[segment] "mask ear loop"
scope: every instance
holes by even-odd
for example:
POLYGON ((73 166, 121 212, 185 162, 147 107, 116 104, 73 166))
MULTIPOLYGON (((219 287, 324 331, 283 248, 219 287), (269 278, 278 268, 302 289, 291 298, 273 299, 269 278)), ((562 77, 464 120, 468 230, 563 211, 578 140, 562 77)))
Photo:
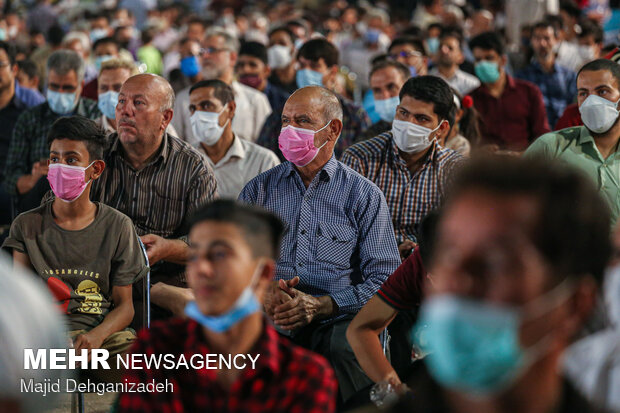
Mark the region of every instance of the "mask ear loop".
MULTIPOLYGON (((327 124, 318 130, 314 132, 315 134, 321 131, 331 124, 332 120, 330 120, 327 124)), ((326 145, 329 140, 327 139, 321 146, 317 148, 319 150, 326 145)))

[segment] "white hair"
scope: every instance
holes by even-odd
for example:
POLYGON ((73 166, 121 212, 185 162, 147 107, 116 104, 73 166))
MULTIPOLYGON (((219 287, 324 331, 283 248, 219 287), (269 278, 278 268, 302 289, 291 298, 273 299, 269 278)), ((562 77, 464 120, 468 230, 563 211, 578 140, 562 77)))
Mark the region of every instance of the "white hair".
POLYGON ((67 46, 74 41, 77 40, 81 42, 83 50, 90 51, 91 47, 91 43, 89 37, 86 33, 78 31, 74 31, 67 33, 64 37, 62 41, 62 46, 67 46))

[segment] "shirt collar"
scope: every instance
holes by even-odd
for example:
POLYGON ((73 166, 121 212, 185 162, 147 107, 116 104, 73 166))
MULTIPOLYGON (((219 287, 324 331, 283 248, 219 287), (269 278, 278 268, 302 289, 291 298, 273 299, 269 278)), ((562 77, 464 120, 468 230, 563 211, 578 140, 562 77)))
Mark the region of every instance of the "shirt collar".
MULTIPOLYGON (((400 155, 399 149, 396 145, 391 132, 392 131, 388 132, 391 143, 392 151, 395 160, 400 163, 406 168, 406 163, 404 159, 400 155)), ((437 139, 433 139, 431 143, 432 148, 431 148, 430 152, 426 157, 424 165, 430 162, 434 162, 437 156, 439 149, 439 145, 437 139)))
POLYGON ((591 143, 593 145, 595 144, 594 139, 591 134, 589 130, 584 126, 582 126, 580 132, 578 139, 578 143, 579 145, 583 145, 587 143, 591 143))
MULTIPOLYGON (((333 153, 331 157, 328 161, 322 168, 318 174, 320 179, 328 181, 333 177, 338 167, 338 162, 333 153)), ((292 162, 288 161, 287 164, 287 170, 285 174, 286 177, 292 176, 293 174, 298 172, 292 162)))
MULTIPOLYGON (((164 162, 168 159, 170 152, 168 134, 169 133, 165 132, 164 133, 162 144, 162 148, 161 148, 159 153, 154 160, 149 163, 150 164, 155 162, 160 159, 163 159, 164 162)), ((119 142, 120 140, 116 131, 109 138, 114 142, 110 148, 109 153, 112 154, 118 151, 121 145, 119 142)))

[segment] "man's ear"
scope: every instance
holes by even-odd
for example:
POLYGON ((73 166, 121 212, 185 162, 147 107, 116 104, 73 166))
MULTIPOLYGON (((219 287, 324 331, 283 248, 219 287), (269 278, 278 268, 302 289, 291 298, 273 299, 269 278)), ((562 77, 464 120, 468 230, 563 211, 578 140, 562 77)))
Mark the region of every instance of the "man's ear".
POLYGON ((328 139, 330 141, 336 141, 340 135, 342 131, 343 127, 343 122, 338 119, 333 119, 328 127, 330 132, 330 135, 328 139))
POLYGON ((575 291, 572 296, 568 301, 567 306, 567 315, 564 320, 560 325, 560 332, 568 344, 576 336, 593 313, 597 300, 597 284, 593 277, 589 276, 582 276, 576 284, 575 291))
POLYGON ((270 66, 266 65, 265 64, 264 72, 265 78, 268 78, 271 74, 271 70, 270 66))
POLYGON ((92 166, 91 179, 95 180, 99 178, 103 172, 105 168, 106 164, 103 160, 95 160, 92 166))
POLYGON ((500 70, 506 66, 507 62, 507 55, 502 55, 500 61, 500 65, 501 67, 499 68, 500 70))
POLYGON ((232 123, 236 110, 236 102, 233 100, 228 103, 228 105, 230 113, 230 123, 232 123))
POLYGON ((236 52, 230 51, 230 59, 231 67, 235 68, 237 62, 238 56, 236 52))
POLYGON ((163 121, 162 119, 163 130, 165 130, 167 128, 171 121, 173 117, 174 110, 172 109, 168 109, 163 112, 163 121))

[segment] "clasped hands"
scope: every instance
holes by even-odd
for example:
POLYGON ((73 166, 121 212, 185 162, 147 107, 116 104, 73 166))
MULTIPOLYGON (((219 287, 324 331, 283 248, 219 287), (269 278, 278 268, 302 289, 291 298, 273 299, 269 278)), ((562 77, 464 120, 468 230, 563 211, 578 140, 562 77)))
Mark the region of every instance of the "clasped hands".
POLYGON ((265 301, 265 310, 267 314, 281 330, 293 331, 309 324, 314 320, 327 317, 333 313, 335 306, 330 296, 315 297, 302 292, 295 288, 299 284, 300 278, 297 276, 292 279, 287 281, 283 280, 273 283, 270 289, 266 292, 265 301))

